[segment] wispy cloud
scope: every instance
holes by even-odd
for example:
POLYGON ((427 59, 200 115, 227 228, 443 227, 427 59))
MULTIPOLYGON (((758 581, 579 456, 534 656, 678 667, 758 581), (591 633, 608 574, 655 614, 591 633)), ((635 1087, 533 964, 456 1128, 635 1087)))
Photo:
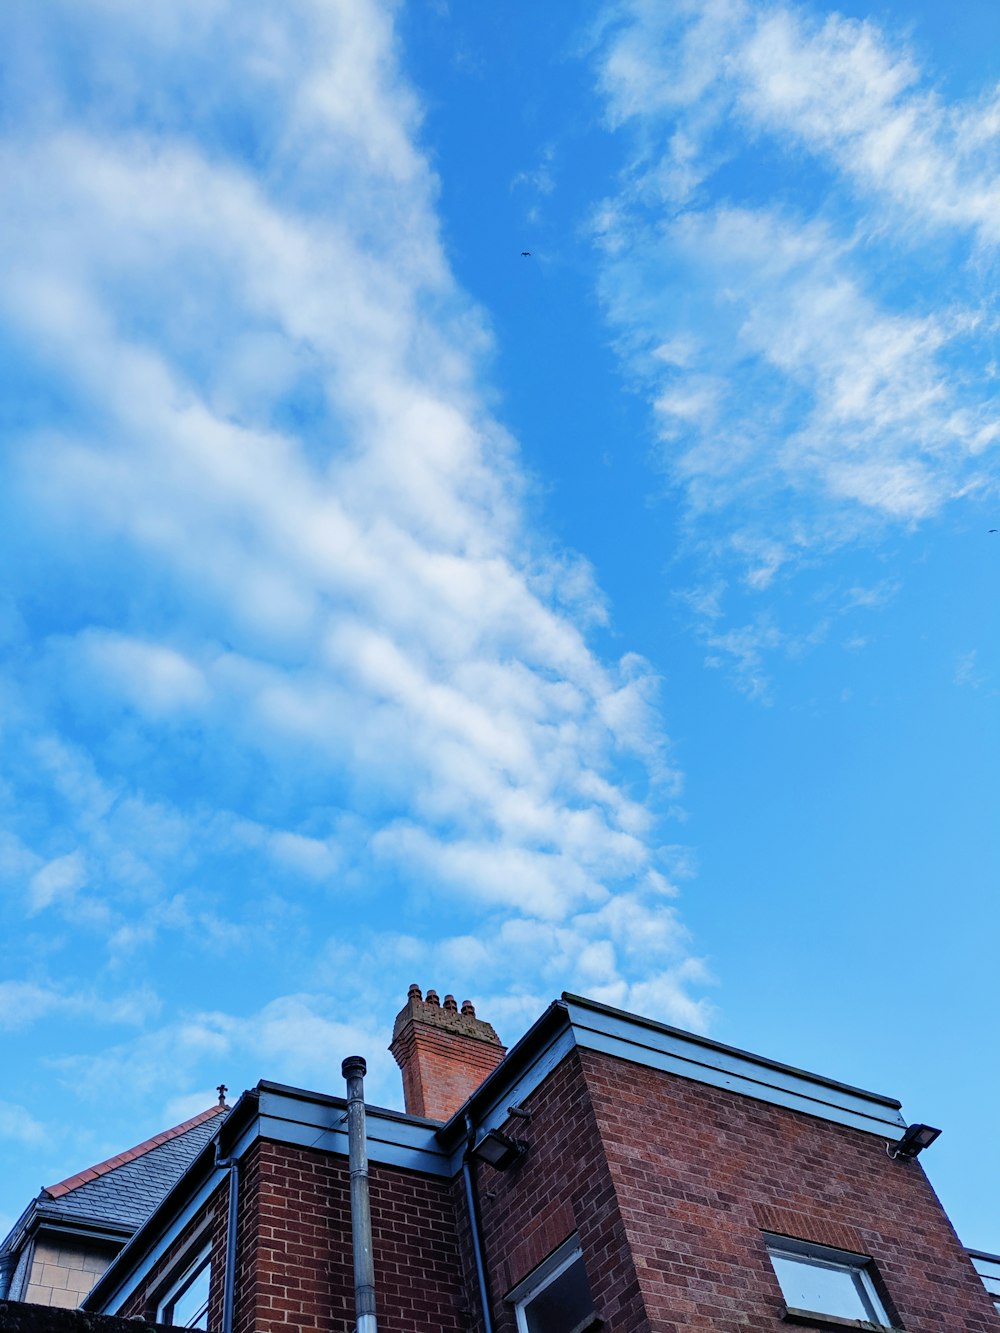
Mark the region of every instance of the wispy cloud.
POLYGON ((31 1115, 26 1108, 15 1103, 0 1101, 0 1139, 12 1140, 17 1143, 36 1148, 45 1142, 46 1134, 44 1126, 31 1115))
MULTIPOLYGON (((13 648, 4 687, 14 774, 0 795, 10 834, 0 865, 14 905, 50 963, 78 949, 111 987, 135 969, 159 977, 158 952, 182 940, 194 993, 213 994, 227 959, 255 957, 278 1008, 245 1003, 240 1019, 184 995, 185 1022, 145 1031, 120 1054, 77 1056, 96 1089, 113 1084, 118 1059, 134 1060, 136 1087, 186 1097, 205 1083, 204 1062, 251 1046, 280 1075, 310 1076, 316 1057, 375 1032, 345 1032, 318 984, 305 1000, 287 983, 350 930, 363 930, 372 956, 383 956, 380 920, 431 951, 444 919, 451 937, 509 940, 503 958, 529 946, 611 997, 654 985, 661 1013, 703 1023, 688 940, 664 894, 669 867, 661 815, 678 788, 652 669, 634 654, 604 661, 588 637, 606 614, 585 563, 530 528, 515 444, 490 412, 485 321, 452 280, 438 234, 435 179, 419 147, 420 109, 399 70, 390 13, 372 0, 298 0, 280 9, 189 0, 154 16, 96 0, 7 16, 8 87, 31 71, 31 120, 5 123, 0 163, 10 193, 0 232, 11 275, 0 292, 6 401, 16 403, 3 471, 3 556, 18 612, 3 623, 13 648), (164 1070, 190 1086, 164 1087, 164 1070)), ((22 1022, 70 1004, 22 984, 22 1022)), ((395 995, 410 977, 381 968, 378 984, 395 995)), ((160 978, 170 1009, 181 1003, 169 978, 160 978)))
POLYGON ((22 981, 1 981, 0 986, 0 1029, 13 1030, 31 1026, 39 1020, 53 1015, 105 1025, 142 1026, 158 1014, 160 1006, 159 999, 148 987, 121 992, 107 998, 97 994, 91 989, 75 992, 70 987, 22 981))
POLYGON ((709 564, 704 586, 755 593, 848 543, 928 520, 961 497, 995 487, 1000 420, 992 345, 998 318, 980 278, 996 261, 1000 144, 996 93, 962 103, 948 103, 901 40, 873 25, 791 4, 711 0, 662 6, 625 2, 610 9, 593 58, 609 124, 621 136, 628 159, 617 191, 594 212, 593 228, 601 259, 599 290, 625 365, 648 396, 658 459, 686 500, 690 538, 709 564), (775 168, 797 154, 795 173, 775 168))
POLYGON ((972 649, 960 655, 955 664, 953 679, 954 684, 961 687, 967 687, 978 690, 988 681, 988 675, 982 668, 978 660, 978 650, 972 649))

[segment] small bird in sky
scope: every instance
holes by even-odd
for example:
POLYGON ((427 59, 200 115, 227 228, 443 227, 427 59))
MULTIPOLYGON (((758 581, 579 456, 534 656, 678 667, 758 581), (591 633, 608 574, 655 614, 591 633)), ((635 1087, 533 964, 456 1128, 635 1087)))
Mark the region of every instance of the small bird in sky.
POLYGON ((997 528, 993 528, 993 529, 988 530, 990 534, 994 533, 998 533, 999 530, 997 528))
POLYGON ((530 257, 532 252, 525 250, 521 252, 521 257, 530 257))

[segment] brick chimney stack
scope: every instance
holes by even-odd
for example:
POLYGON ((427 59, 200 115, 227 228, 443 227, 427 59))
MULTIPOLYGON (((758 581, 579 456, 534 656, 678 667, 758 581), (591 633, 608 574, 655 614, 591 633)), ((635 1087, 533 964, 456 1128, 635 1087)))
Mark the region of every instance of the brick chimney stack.
POLYGON ((415 983, 409 987, 407 1003, 396 1017, 390 1049, 402 1072, 406 1113, 443 1121, 447 1121, 504 1057, 506 1050, 492 1026, 476 1017, 474 1006, 466 999, 459 1010, 454 996, 446 995, 442 1004, 435 990, 428 990, 425 999, 415 983))

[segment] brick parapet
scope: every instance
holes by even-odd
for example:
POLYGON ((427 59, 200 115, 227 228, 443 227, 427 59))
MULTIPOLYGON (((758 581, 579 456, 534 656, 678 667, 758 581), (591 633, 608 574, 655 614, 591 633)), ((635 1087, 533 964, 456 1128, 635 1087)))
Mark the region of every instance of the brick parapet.
MULTIPOLYGON (((257 1235, 254 1258, 241 1275, 237 1333, 288 1333, 289 1329, 349 1333, 355 1325, 349 1174, 345 1158, 264 1141, 258 1148, 257 1235)), ((466 1295, 460 1271, 450 1183, 378 1164, 370 1164, 369 1179, 379 1333, 458 1333, 466 1328, 466 1295)))
POLYGON ((580 1059, 652 1328, 712 1329, 714 1333, 774 1333, 787 1328, 783 1302, 761 1233, 772 1231, 869 1255, 874 1261, 888 1301, 907 1333, 997 1333, 998 1319, 919 1164, 891 1160, 877 1136, 586 1050, 580 1059))

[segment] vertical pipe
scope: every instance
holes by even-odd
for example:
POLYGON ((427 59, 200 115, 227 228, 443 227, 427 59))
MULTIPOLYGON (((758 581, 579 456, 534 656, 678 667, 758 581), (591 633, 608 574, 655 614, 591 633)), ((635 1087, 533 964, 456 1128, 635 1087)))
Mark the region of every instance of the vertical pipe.
POLYGON ((475 1130, 470 1114, 466 1113, 467 1146, 463 1159, 463 1173, 469 1212, 472 1247, 475 1261, 482 1311, 484 1333, 493 1333, 490 1309, 490 1300, 489 1289, 483 1256, 478 1199, 473 1182, 469 1161, 475 1138, 475 1130))
POLYGON ((235 1301, 237 1231, 238 1219, 239 1185, 239 1163, 237 1158, 232 1158, 218 1164, 228 1167, 229 1179, 228 1208, 223 1297, 222 1328, 221 1333, 233 1333, 235 1301))
POLYGON ((348 1102, 347 1116, 348 1126, 352 1232, 356 1310, 356 1333, 377 1333, 371 1220, 369 1194, 365 1112, 363 1080, 367 1067, 363 1057, 355 1056, 343 1060, 342 1073, 347 1082, 348 1102))
POLYGON ((13 1252, 0 1256, 0 1299, 7 1299, 11 1285, 17 1257, 13 1252))

